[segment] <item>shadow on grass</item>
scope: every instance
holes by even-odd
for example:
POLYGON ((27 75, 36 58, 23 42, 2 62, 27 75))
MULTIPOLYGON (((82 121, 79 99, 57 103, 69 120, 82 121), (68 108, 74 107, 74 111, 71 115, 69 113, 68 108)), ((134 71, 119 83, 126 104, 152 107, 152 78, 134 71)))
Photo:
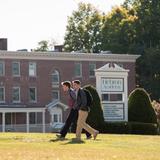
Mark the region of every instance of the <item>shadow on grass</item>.
POLYGON ((63 144, 63 145, 72 144, 84 144, 86 142, 82 140, 77 140, 76 138, 72 138, 69 142, 63 144))
POLYGON ((52 139, 48 141, 50 142, 55 142, 69 140, 66 138, 55 138, 57 139, 52 139))
MULTIPOLYGON (((73 144, 85 144, 86 142, 82 140, 78 140, 75 138, 70 139, 66 138, 58 138, 54 139, 50 139, 49 142, 57 142, 60 141, 58 142, 62 141, 61 142, 65 141, 63 142, 67 141, 67 142, 62 144, 62 145, 73 144)), ((99 139, 93 140, 95 143, 97 140, 97 142, 102 140, 99 139)), ((86 141, 88 141, 87 139, 86 141)))

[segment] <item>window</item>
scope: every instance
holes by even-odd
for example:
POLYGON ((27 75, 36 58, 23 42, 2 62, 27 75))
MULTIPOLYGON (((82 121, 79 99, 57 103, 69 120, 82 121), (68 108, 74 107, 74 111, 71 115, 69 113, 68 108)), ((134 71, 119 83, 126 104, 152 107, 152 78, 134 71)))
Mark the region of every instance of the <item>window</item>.
POLYGON ((36 62, 29 62, 29 76, 34 76, 32 77, 36 76, 36 62))
POLYGON ((54 122, 58 122, 58 115, 56 114, 54 114, 53 117, 54 122))
POLYGON ((36 88, 34 87, 30 87, 29 90, 29 101, 32 102, 36 102, 37 100, 36 95, 37 97, 36 92, 36 88))
POLYGON ((56 69, 54 72, 53 70, 52 77, 52 84, 59 84, 59 73, 56 69))
POLYGON ((102 101, 109 101, 109 94, 102 94, 102 101))
POLYGON ((18 87, 13 87, 12 98, 13 102, 20 102, 20 88, 18 87))
POLYGON ((89 64, 89 76, 94 77, 95 75, 95 71, 94 71, 96 68, 96 64, 91 64, 93 63, 89 64))
POLYGON ((108 93, 104 94, 106 93, 102 94, 102 101, 122 101, 123 99, 123 95, 119 93, 115 94, 110 94, 108 93))
POLYGON ((82 75, 82 64, 80 63, 75 63, 75 76, 77 77, 81 77, 82 75))
POLYGON ((53 114, 53 123, 63 122, 62 121, 62 115, 57 113, 58 114, 53 114))
POLYGON ((5 91, 4 87, 0 87, 0 102, 4 102, 5 100, 5 91))
POLYGON ((56 100, 59 99, 59 91, 55 90, 52 90, 52 100, 56 100))
POLYGON ((13 62, 12 65, 12 75, 15 76, 20 76, 20 62, 13 62))
POLYGON ((4 76, 5 72, 5 71, 4 68, 5 70, 4 63, 4 62, 0 61, 0 76, 4 76))

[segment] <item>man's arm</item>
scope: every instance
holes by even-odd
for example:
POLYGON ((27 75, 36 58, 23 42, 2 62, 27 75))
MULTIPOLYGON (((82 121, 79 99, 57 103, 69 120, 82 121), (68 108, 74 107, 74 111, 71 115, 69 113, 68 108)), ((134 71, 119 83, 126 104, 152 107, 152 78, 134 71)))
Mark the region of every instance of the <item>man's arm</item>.
POLYGON ((83 89, 80 89, 80 94, 81 102, 81 106, 87 106, 87 98, 85 93, 83 89))
POLYGON ((71 98, 75 101, 76 101, 76 95, 74 91, 72 90, 71 89, 69 93, 71 98))

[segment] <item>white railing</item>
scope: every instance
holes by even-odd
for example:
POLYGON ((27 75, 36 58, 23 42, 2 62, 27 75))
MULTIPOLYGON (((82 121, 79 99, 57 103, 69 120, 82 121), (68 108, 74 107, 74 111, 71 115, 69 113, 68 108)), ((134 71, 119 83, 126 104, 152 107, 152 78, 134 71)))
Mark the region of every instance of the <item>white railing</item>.
MULTIPOLYGON (((25 124, 18 124, 14 125, 5 125, 5 132, 27 132, 27 125, 25 124)), ((43 124, 30 124, 29 127, 29 132, 41 132, 39 133, 43 132, 43 124)), ((50 124, 45 124, 45 132, 51 132, 51 128, 50 124)), ((0 125, 0 132, 2 132, 2 125, 0 125)))

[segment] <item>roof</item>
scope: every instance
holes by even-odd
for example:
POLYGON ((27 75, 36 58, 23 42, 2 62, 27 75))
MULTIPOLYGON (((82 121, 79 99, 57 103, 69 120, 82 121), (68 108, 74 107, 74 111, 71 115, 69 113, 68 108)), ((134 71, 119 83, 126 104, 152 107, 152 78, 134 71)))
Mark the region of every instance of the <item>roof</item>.
POLYGON ((127 72, 130 70, 127 70, 114 63, 107 63, 107 64, 100 68, 95 70, 97 72, 127 72))
POLYGON ((83 61, 104 61, 121 62, 135 62, 138 57, 140 57, 140 55, 122 54, 108 54, 84 53, 79 53, 61 52, 35 52, 17 51, 0 51, 0 59, 24 59, 41 60, 60 60, 83 61))
POLYGON ((49 110, 55 107, 57 107, 57 105, 59 105, 63 107, 65 109, 69 108, 68 107, 68 106, 58 100, 55 100, 46 105, 46 108, 49 110))

